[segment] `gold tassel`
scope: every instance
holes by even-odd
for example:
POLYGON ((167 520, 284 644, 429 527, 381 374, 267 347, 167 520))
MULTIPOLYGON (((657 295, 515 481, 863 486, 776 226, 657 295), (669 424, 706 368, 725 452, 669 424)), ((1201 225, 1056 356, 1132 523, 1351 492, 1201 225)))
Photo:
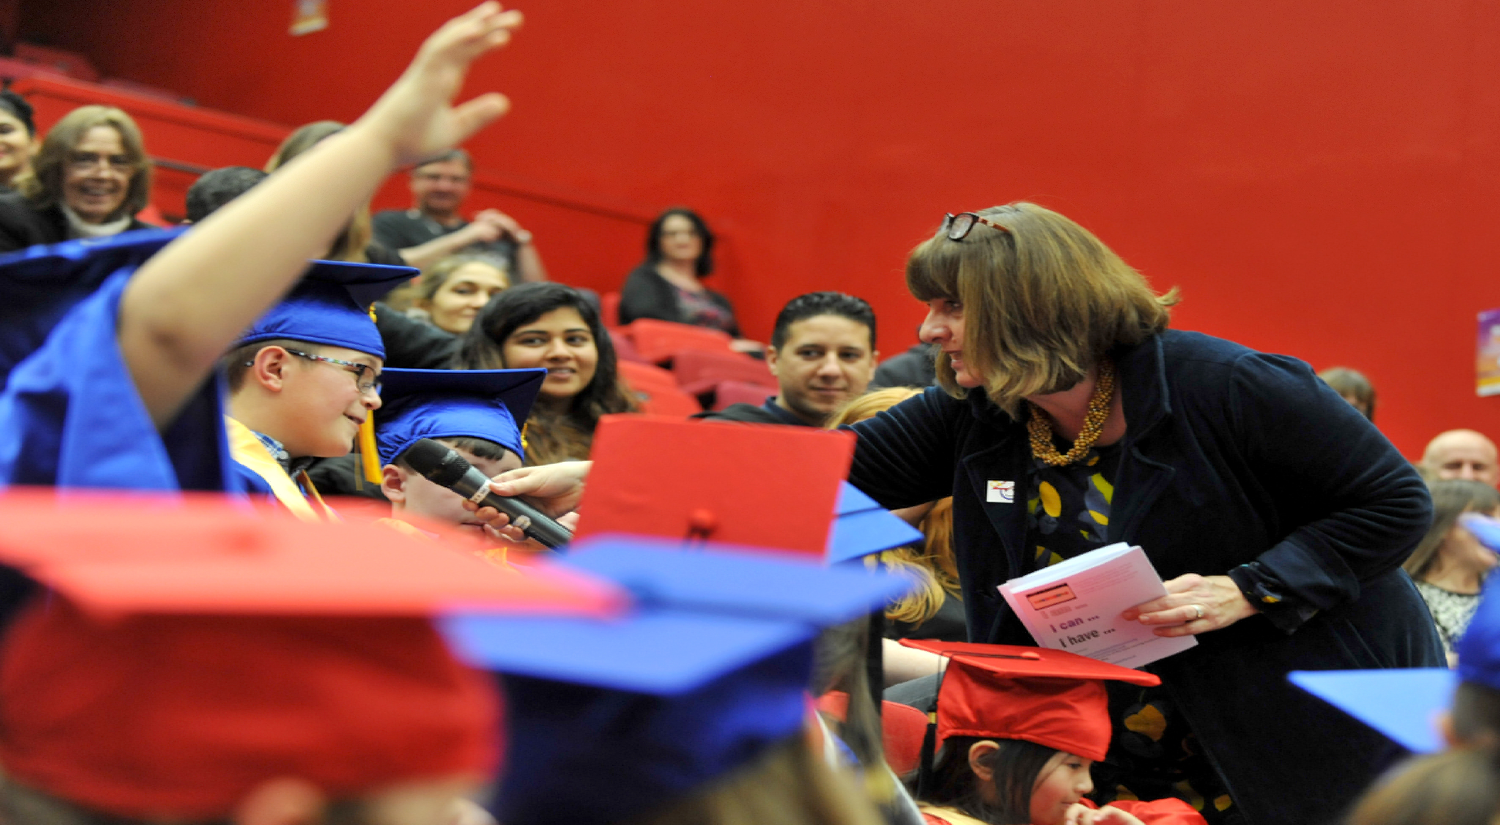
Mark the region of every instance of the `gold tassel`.
POLYGON ((358 433, 358 443, 362 470, 365 479, 378 487, 383 480, 381 463, 379 459, 374 430, 373 411, 371 411, 360 426, 358 433))

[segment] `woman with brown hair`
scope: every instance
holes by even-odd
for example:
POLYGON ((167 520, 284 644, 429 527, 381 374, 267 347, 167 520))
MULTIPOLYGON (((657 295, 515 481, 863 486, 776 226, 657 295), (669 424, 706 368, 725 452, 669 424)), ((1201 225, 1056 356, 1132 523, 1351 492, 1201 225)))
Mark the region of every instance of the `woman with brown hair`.
MULTIPOLYGON (((1167 329, 1175 292, 1158 295, 1139 273, 1080 225, 1035 204, 1019 203, 946 217, 938 231, 911 253, 907 266, 908 289, 929 307, 921 338, 937 347, 939 385, 850 428, 858 437, 849 480, 886 508, 897 510, 952 495, 955 554, 971 642, 1035 645, 997 591, 999 584, 1115 541, 1140 545, 1165 581, 1166 596, 1127 610, 1121 618, 1151 627, 1158 636, 1195 636, 1197 646, 1146 666, 1163 680, 1158 688, 1112 689, 1109 709, 1115 728, 1108 760, 1094 768, 1095 799, 1186 797, 1212 823, 1317 823, 1335 818, 1398 754, 1390 740, 1289 685, 1291 670, 1441 667, 1442 647, 1415 586, 1399 568, 1428 526, 1432 505, 1419 475, 1374 426, 1295 358, 1263 354, 1218 338, 1167 329)), ((575 507, 587 467, 562 465, 509 474, 495 486, 500 495, 541 494, 550 513, 575 507)))
POLYGON ((1334 816, 1387 764, 1391 748, 1380 736, 1298 694, 1284 678, 1289 670, 1429 666, 1442 663, 1441 650, 1418 594, 1398 567, 1425 529, 1430 507, 1424 486, 1409 464, 1369 422, 1295 359, 1262 354, 1227 341, 1167 329, 1176 291, 1162 294, 1087 230, 1062 215, 1026 202, 947 217, 938 232, 911 252, 907 286, 929 309, 921 337, 938 348, 939 386, 851 428, 860 437, 849 480, 889 509, 953 495, 955 552, 972 642, 1035 644, 995 591, 1006 580, 1120 540, 1141 546, 1166 582, 1167 596, 1126 611, 1124 618, 1152 626, 1160 636, 1196 635, 1198 646, 1147 666, 1165 682, 1160 689, 1111 688, 1116 733, 1109 763, 1094 769, 1100 804, 1128 793, 1143 799, 1177 795, 1197 803, 1211 822, 1315 822, 1334 816))
POLYGON ((1458 517, 1469 511, 1494 516, 1500 508, 1500 491, 1481 482, 1459 479, 1433 481, 1430 489, 1434 508, 1434 517, 1431 527, 1403 566, 1410 575, 1427 604, 1451 665, 1455 660, 1455 644, 1468 625, 1478 605, 1484 580, 1497 563, 1496 553, 1483 545, 1458 522, 1458 517))
POLYGON ((148 204, 153 168, 144 148, 142 134, 130 115, 114 107, 91 105, 72 110, 51 128, 31 160, 31 168, 14 179, 15 192, 0 194, 0 252, 88 237, 101 237, 150 226, 134 218, 148 204))

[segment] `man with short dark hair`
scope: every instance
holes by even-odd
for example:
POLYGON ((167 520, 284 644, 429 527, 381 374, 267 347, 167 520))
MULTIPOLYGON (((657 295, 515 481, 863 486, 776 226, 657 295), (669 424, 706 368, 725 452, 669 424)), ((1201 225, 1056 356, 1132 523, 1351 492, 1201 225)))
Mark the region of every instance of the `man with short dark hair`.
POLYGON ((467 151, 456 149, 420 163, 411 170, 411 188, 414 206, 410 210, 384 210, 373 217, 372 226, 376 241, 398 251, 409 265, 423 269, 450 255, 460 252, 492 258, 513 274, 516 281, 547 281, 546 272, 529 232, 511 217, 495 209, 482 210, 470 223, 460 215, 461 205, 471 191, 472 161, 467 151))
POLYGON ((865 300, 838 292, 813 292, 792 299, 778 315, 766 357, 768 369, 777 378, 780 392, 762 405, 734 404, 724 410, 700 414, 701 418, 734 421, 820 427, 847 402, 865 392, 876 367, 878 353, 875 349, 876 325, 874 312, 865 300))
POLYGON ((269 174, 259 169, 240 166, 231 166, 212 170, 203 174, 189 189, 186 196, 186 222, 197 223, 266 178, 269 174))

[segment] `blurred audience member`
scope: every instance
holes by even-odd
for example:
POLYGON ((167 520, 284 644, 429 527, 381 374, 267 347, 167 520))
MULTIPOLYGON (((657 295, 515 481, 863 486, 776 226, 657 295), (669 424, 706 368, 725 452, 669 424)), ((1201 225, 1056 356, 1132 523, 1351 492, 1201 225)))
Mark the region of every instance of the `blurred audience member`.
POLYGON ((743 339, 729 299, 721 293, 708 289, 701 281, 714 270, 712 254, 715 237, 701 217, 689 209, 678 207, 663 212, 650 227, 646 241, 646 259, 628 274, 621 291, 620 324, 627 324, 642 317, 717 329, 734 337, 736 350, 751 352, 761 350, 761 344, 743 339))
POLYGON ((509 274, 493 259, 460 255, 446 258, 426 270, 415 286, 413 306, 408 315, 425 318, 435 327, 455 335, 462 335, 468 331, 475 318, 492 297, 510 286, 509 274))
POLYGON ((1442 432, 1427 445, 1421 463, 1425 472, 1438 479, 1462 479, 1479 481, 1494 487, 1500 480, 1500 468, 1497 464, 1497 451, 1495 443, 1481 433, 1466 428, 1442 432))
POLYGON ((766 356, 768 368, 778 381, 779 393, 759 406, 741 403, 697 417, 720 420, 822 427, 831 415, 851 399, 864 393, 877 363, 875 318, 872 308, 863 299, 836 292, 813 292, 792 299, 778 315, 766 356))
POLYGON ((461 340, 454 367, 461 369, 545 368, 549 371, 524 430, 527 464, 534 465, 588 458, 595 429, 602 415, 632 411, 633 404, 619 381, 615 351, 597 310, 581 292, 560 284, 542 282, 518 285, 500 293, 481 311, 461 340))
POLYGON ((71 111, 50 129, 32 160, 31 169, 11 180, 16 191, 0 195, 0 253, 37 245, 57 243, 74 238, 100 237, 149 226, 133 217, 148 204, 153 169, 144 149, 142 136, 135 122, 121 109, 90 104, 71 111))
POLYGON ((1366 376, 1355 370, 1345 367, 1333 367, 1318 373, 1318 376, 1368 419, 1373 421, 1376 404, 1376 392, 1374 386, 1366 376))
POLYGON ((266 178, 268 174, 260 170, 239 166, 232 166, 213 170, 203 174, 188 190, 186 198, 186 219, 188 223, 197 223, 266 178))
POLYGON ((0 191, 7 191, 13 188, 14 181, 20 175, 30 170, 35 138, 35 129, 32 106, 22 96, 6 88, 0 92, 0 191))
POLYGON ((936 378, 935 363, 936 352, 931 345, 919 342, 907 350, 879 364, 870 383, 871 390, 892 387, 908 387, 923 388, 935 385, 936 378))
POLYGON ((1500 494, 1495 488, 1476 481, 1446 478, 1432 483, 1431 490, 1434 508, 1434 517, 1431 527, 1403 566, 1411 576, 1430 610, 1451 665, 1455 654, 1455 646, 1477 609, 1484 580, 1497 563, 1497 554, 1484 546, 1457 521, 1462 513, 1473 512, 1494 516, 1500 509, 1500 494))
MULTIPOLYGON (((934 502, 893 512, 919 527, 925 537, 923 543, 881 553, 879 559, 886 567, 907 572, 917 582, 910 594, 887 607, 883 659, 886 686, 932 675, 934 663, 931 654, 898 645, 895 640, 911 638, 961 642, 967 639, 966 621, 952 544, 952 498, 947 497, 934 502)), ((829 419, 827 426, 833 428, 865 420, 907 399, 921 394, 920 390, 899 387, 872 391, 854 399, 829 419)))
MULTIPOLYGON (((420 369, 443 369, 449 367, 458 345, 453 335, 417 320, 412 319, 382 303, 374 304, 375 322, 386 350, 385 367, 420 369)), ((197 223, 267 177, 267 173, 243 167, 227 167, 205 173, 189 190, 187 197, 189 223, 197 223)), ((348 494, 355 491, 353 461, 322 460, 309 472, 320 490, 348 494), (343 465, 344 471, 335 470, 343 465)), ((347 247, 354 228, 352 223, 335 243, 334 250, 347 247)), ((279 154, 273 161, 278 165, 287 161, 279 154)), ((305 137, 311 127, 305 127, 298 132, 305 137)), ((303 143, 296 151, 305 150, 312 143, 303 143)), ((289 138, 282 148, 292 147, 293 141, 289 138)), ((372 243, 367 250, 381 249, 372 243)), ((337 129, 325 132, 324 138, 337 129)))
MULTIPOLYGON (((373 263, 400 266, 408 264, 392 249, 373 241, 369 206, 367 202, 356 211, 344 231, 334 243, 325 257, 330 260, 373 263)), ((335 121, 316 121, 298 128, 287 137, 266 164, 265 171, 271 174, 326 138, 343 130, 346 124, 335 121)))
POLYGON ((1362 797, 1346 821, 1350 825, 1428 825, 1433 822, 1448 825, 1493 825, 1500 821, 1500 765, 1492 745, 1479 748, 1456 750, 1410 760, 1391 773, 1362 797))
POLYGON ((411 172, 410 185, 414 204, 412 209, 382 211, 375 216, 373 226, 376 238, 384 245, 397 250, 409 264, 424 270, 446 257, 459 253, 492 258, 508 272, 517 273, 521 282, 547 281, 546 270, 534 245, 532 235, 513 218, 495 209, 482 210, 471 223, 463 219, 460 210, 471 189, 473 167, 471 157, 463 149, 456 149, 416 165, 411 172))

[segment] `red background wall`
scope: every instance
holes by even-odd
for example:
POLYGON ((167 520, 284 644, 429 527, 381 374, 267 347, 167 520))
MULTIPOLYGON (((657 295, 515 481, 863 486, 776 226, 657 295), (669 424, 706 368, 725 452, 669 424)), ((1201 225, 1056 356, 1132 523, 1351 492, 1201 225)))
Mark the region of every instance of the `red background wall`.
MULTIPOLYGON (((900 274, 906 250, 933 230, 943 213, 1032 198, 1092 228, 1160 287, 1184 288, 1176 324, 1305 358, 1317 367, 1347 364, 1369 373, 1381 392, 1378 423, 1410 457, 1438 430, 1468 425, 1500 436, 1497 401, 1474 398, 1474 313, 1500 303, 1492 247, 1500 206, 1500 3, 1495 0, 1317 0, 1113 0, 947 0, 919 3, 866 0, 763 0, 755 4, 612 0, 531 0, 526 28, 508 51, 476 69, 469 89, 501 88, 515 101, 514 113, 469 146, 492 185, 472 206, 500 205, 533 230, 556 279, 612 290, 640 256, 643 220, 666 205, 686 202, 705 214, 724 240, 716 286, 733 297, 749 334, 764 338, 781 303, 808 289, 841 289, 870 299, 881 317, 880 348, 889 356, 909 345, 922 309, 906 295, 900 274)), ((292 2, 237 4, 158 0, 22 0, 21 36, 83 51, 106 73, 174 89, 212 108, 283 123, 352 118, 397 74, 424 34, 465 3, 330 0, 331 28, 295 39, 287 34, 292 2)), ((379 202, 404 206, 403 182, 396 180, 379 202)))

